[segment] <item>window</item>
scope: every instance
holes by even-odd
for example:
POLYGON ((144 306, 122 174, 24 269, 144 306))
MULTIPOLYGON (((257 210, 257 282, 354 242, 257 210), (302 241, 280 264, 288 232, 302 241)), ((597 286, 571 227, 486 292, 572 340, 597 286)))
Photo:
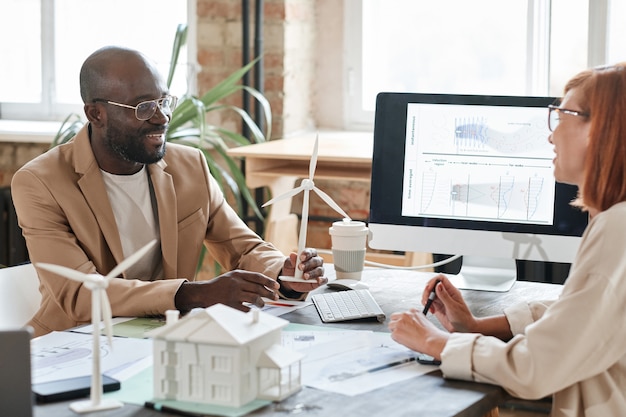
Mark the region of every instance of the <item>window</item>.
POLYGON ((211 369, 213 372, 232 373, 233 371, 233 364, 232 357, 227 355, 217 355, 217 354, 211 357, 211 369))
POLYGON ((204 397, 204 400, 213 400, 217 402, 229 403, 233 401, 235 393, 232 385, 215 383, 211 385, 210 395, 208 399, 204 397))
POLYGON ((173 351, 166 350, 162 350, 161 353, 160 358, 161 356, 161 361, 160 365, 165 366, 174 367, 178 365, 179 361, 179 355, 177 352, 173 351))
POLYGON ((204 395, 204 391, 205 371, 204 367, 198 364, 188 364, 189 375, 189 379, 187 384, 186 384, 188 392, 187 398, 195 399, 202 402, 204 395))
POLYGON ((624 25, 623 19, 626 14, 626 0, 611 0, 607 14, 608 18, 607 51, 607 56, 606 63, 612 63, 626 61, 626 25, 624 25))
MULTIPOLYGON (((62 120, 71 112, 82 114, 82 102, 80 98, 78 81, 80 67, 87 56, 100 47, 107 45, 120 45, 140 50, 156 62, 166 78, 177 24, 187 23, 187 17, 195 8, 195 0, 4 0, 3 11, 0 15, 0 37, 4 40, 0 45, 0 54, 3 58, 0 62, 0 118, 28 120, 62 120)), ((181 95, 187 91, 188 52, 183 50, 172 86, 173 94, 181 95)), ((190 34, 188 40, 196 38, 190 34)))
POLYGON ((346 78, 347 92, 344 101, 347 128, 372 127, 376 93, 383 91, 436 93, 515 95, 560 95, 565 82, 577 72, 587 67, 626 59, 626 30, 619 20, 626 12, 626 0, 531 0, 514 2, 495 0, 440 0, 436 2, 409 0, 346 0, 345 17, 346 78))

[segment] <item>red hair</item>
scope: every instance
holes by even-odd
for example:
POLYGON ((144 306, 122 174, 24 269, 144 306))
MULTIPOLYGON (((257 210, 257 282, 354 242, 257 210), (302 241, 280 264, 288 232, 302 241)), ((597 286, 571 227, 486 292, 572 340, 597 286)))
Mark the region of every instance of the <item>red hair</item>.
POLYGON ((626 62, 612 66, 584 71, 570 80, 565 88, 565 93, 575 87, 578 91, 582 111, 589 114, 590 128, 584 168, 583 182, 580 186, 579 198, 576 204, 588 209, 593 208, 599 211, 603 211, 618 203, 626 200, 626 62))

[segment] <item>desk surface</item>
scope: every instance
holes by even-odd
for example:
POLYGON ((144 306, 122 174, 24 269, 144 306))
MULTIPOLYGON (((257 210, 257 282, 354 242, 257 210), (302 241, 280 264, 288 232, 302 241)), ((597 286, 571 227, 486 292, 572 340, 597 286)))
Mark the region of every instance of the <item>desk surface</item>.
MULTIPOLYGON (((305 387, 300 391, 277 405, 273 404, 254 412, 249 416, 284 416, 289 414, 286 409, 306 408, 298 415, 317 416, 342 415, 342 417, 360 417, 364 415, 389 416, 427 415, 431 417, 455 416, 460 417, 483 416, 507 398, 505 392, 497 386, 444 379, 438 370, 430 373, 365 394, 351 397, 305 387)), ((370 290, 388 317, 393 313, 414 307, 421 308, 421 293, 426 281, 433 274, 400 270, 368 269, 363 274, 363 281, 370 285, 370 290)), ((556 298, 562 289, 560 285, 518 281, 507 293, 486 292, 463 290, 464 296, 473 313, 478 316, 483 316, 500 313, 506 306, 526 300, 556 298)), ((358 321, 329 324, 322 323, 313 305, 282 316, 287 320, 297 323, 338 327, 344 329, 387 331, 388 318, 383 324, 373 321, 358 321)), ((95 417, 110 416, 128 417, 175 416, 167 413, 159 413, 132 405, 126 405, 121 409, 90 414, 95 417)), ((35 417, 57 417, 74 415, 67 407, 67 402, 35 407, 35 417)), ((330 291, 324 288, 317 291, 330 291)))
MULTIPOLYGON (((229 156, 246 158, 246 175, 249 187, 258 187, 270 185, 269 178, 288 176, 295 178, 308 178, 309 164, 313 152, 316 134, 309 134, 300 137, 277 140, 241 147, 228 149, 229 156)), ((371 133, 365 132, 320 132, 319 137, 317 166, 315 173, 315 179, 345 179, 359 181, 369 181, 371 174, 371 166, 373 147, 373 137, 371 133)))
POLYGON ((296 160, 309 161, 312 154, 315 138, 319 136, 318 157, 324 160, 356 162, 371 164, 373 148, 373 134, 369 132, 329 132, 309 133, 298 137, 275 140, 247 146, 232 148, 228 150, 229 155, 239 157, 255 157, 279 159, 290 161, 296 160))

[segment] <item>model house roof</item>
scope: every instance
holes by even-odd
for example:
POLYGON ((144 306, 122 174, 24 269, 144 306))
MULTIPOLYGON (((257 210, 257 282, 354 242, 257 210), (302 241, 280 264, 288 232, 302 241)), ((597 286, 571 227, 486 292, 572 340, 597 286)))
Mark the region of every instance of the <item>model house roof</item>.
POLYGON ((183 341, 195 343, 210 343, 235 346, 245 344, 268 333, 285 327, 289 322, 285 320, 254 309, 247 313, 235 309, 221 304, 217 304, 205 309, 196 309, 176 322, 154 330, 149 335, 155 339, 161 339, 169 341, 183 341))
POLYGON ((282 368, 288 366, 302 359, 305 355, 299 352, 292 350, 281 345, 275 344, 262 353, 257 364, 259 366, 267 368, 275 368, 273 367, 282 368))

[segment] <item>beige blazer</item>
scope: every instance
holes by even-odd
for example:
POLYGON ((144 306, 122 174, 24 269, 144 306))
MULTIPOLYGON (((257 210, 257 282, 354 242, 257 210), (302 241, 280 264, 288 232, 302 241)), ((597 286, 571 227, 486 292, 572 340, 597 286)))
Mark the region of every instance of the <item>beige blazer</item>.
MULTIPOLYGON (((250 230, 227 203, 217 183, 210 173, 205 158, 199 150, 190 147, 168 143, 165 157, 160 162, 147 166, 156 197, 163 258, 164 280, 148 281, 138 277, 123 277, 113 280, 107 290, 114 316, 142 316, 162 314, 168 309, 174 309, 174 294, 185 279, 193 280, 203 241, 211 254, 226 270, 241 269, 258 272, 277 278, 284 263, 285 256, 250 230)), ((124 258, 118 230, 99 167, 91 149, 87 124, 70 143, 58 146, 29 162, 16 173, 12 180, 12 196, 32 263, 45 262, 62 265, 88 273, 106 274, 124 258)), ((41 308, 29 323, 39 335, 55 330, 62 330, 90 321, 91 294, 82 284, 39 269, 41 308)))

